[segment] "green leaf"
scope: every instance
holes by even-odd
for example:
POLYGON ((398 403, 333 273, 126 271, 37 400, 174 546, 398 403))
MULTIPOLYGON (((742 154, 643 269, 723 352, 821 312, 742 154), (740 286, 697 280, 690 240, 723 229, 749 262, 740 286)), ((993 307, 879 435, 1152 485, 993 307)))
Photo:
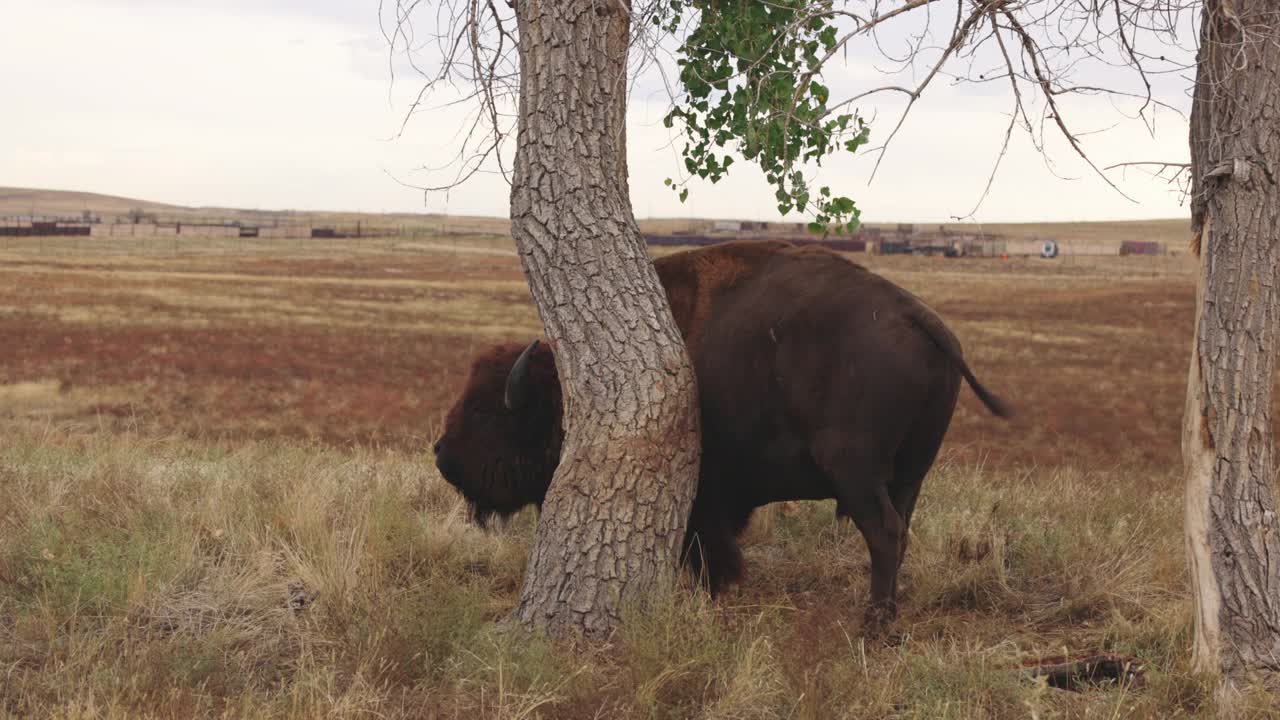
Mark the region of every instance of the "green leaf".
MULTIPOLYGON (((684 33, 676 54, 683 94, 662 122, 671 129, 679 119, 685 139, 682 155, 688 175, 716 182, 726 175, 735 161, 729 151, 758 166, 775 192, 779 211, 783 216, 793 209, 814 214, 814 223, 838 230, 859 216, 852 199, 834 196, 830 187, 817 188, 803 175, 801 163, 819 166, 834 153, 854 152, 866 143, 870 130, 856 113, 826 115, 832 92, 822 81, 822 60, 839 43, 839 31, 829 5, 814 4, 812 0, 779 0, 725 3, 720 0, 659 0, 654 22, 670 33, 684 33)), ((688 187, 679 189, 682 202, 687 197, 688 187)), ((680 187, 668 178, 664 183, 674 189, 680 187)))
POLYGON ((823 46, 829 50, 835 46, 837 41, 836 36, 836 27, 829 25, 827 25, 819 32, 818 37, 823 46))

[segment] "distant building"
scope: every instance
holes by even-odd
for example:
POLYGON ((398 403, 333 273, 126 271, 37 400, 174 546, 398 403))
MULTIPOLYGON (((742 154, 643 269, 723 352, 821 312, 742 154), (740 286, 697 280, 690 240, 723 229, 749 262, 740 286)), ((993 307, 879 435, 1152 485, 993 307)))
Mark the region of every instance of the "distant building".
POLYGON ((1119 255, 1158 255, 1163 254, 1163 247, 1161 243, 1153 241, 1146 241, 1126 240, 1121 243, 1119 250, 1119 255))

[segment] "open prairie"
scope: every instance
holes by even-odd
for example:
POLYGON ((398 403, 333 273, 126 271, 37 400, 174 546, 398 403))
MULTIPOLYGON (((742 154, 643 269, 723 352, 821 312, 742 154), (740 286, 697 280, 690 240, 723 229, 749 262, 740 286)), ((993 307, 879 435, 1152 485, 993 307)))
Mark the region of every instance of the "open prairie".
MULTIPOLYGON (((495 238, 458 244, 445 241, 227 241, 194 252, 160 239, 98 252, 82 239, 79 252, 59 252, 54 242, 69 250, 74 239, 11 241, 0 265, 0 389, 9 399, 0 416, 13 420, 182 434, 194 438, 311 438, 334 444, 369 444, 411 451, 427 445, 465 374, 469 357, 488 342, 530 339, 541 331, 510 242, 495 238)), ((1180 416, 1191 330, 1192 270, 1186 258, 1131 258, 986 260, 861 256, 857 258, 931 302, 958 334, 979 377, 1016 403, 1020 417, 1011 424, 993 422, 966 391, 949 437, 948 455, 1002 466, 1075 464, 1167 467, 1177 461, 1180 416)))
MULTIPOLYGON (((760 515, 748 533, 746 583, 715 603, 682 587, 632 618, 609 647, 581 649, 502 632, 492 623, 515 603, 534 517, 528 512, 491 534, 469 526, 459 501, 431 467, 428 448, 476 350, 497 340, 534 338, 540 327, 509 241, 498 238, 246 241, 192 245, 23 239, 0 250, 0 716, 119 717, 794 717, 1212 717, 1213 695, 1188 665, 1191 619, 1180 532, 1179 433, 1192 326, 1193 266, 1188 258, 968 260, 868 256, 856 258, 927 300, 955 330, 977 375, 1019 410, 1012 424, 989 417, 966 389, 936 470, 925 483, 903 581, 902 615, 891 643, 863 642, 858 628, 867 589, 866 552, 859 537, 834 525, 830 502, 760 515), (1107 651, 1139 659, 1145 682, 1112 690, 1059 691, 1022 677, 1019 666, 1043 657, 1107 651)), ((1275 699, 1257 694, 1245 704, 1256 717, 1273 717, 1275 699)))

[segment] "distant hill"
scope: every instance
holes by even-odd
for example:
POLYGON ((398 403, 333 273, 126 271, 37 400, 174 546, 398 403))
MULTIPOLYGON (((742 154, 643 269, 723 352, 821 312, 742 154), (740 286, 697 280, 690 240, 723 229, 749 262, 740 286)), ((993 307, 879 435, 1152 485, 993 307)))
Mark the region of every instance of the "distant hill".
POLYGON ((159 221, 180 221, 184 222, 238 220, 250 223, 271 224, 275 221, 283 223, 352 225, 359 221, 380 225, 424 226, 457 228, 472 232, 491 232, 495 234, 509 233, 509 221, 504 218, 446 216, 437 214, 393 213, 387 214, 329 211, 265 210, 203 206, 183 206, 97 193, 40 189, 0 187, 0 217, 17 215, 80 216, 85 210, 107 222, 126 216, 135 209, 159 221))
MULTIPOLYGON (((316 211, 266 210, 180 206, 132 198, 86 192, 0 187, 0 216, 26 215, 34 211, 40 215, 79 216, 85 209, 107 221, 124 216, 135 209, 163 220, 235 220, 266 224, 274 222, 351 225, 359 220, 374 225, 401 225, 405 227, 429 227, 436 231, 507 235, 510 231, 509 220, 500 217, 450 216, 435 214, 396 213, 388 214, 316 211)), ((974 232, 980 228, 983 232, 1021 238, 1052 238, 1064 243, 1118 243, 1124 240, 1152 240, 1162 242, 1171 248, 1184 248, 1189 238, 1189 220, 1184 218, 1129 221, 1022 223, 947 223, 946 228, 962 232, 974 232)), ((638 221, 642 230, 649 233, 709 232, 715 221, 707 219, 681 218, 649 218, 638 221)), ((802 233, 798 220, 786 223, 770 223, 770 232, 782 230, 790 234, 802 233)), ((870 222, 867 226, 890 228, 896 224, 870 222)), ((938 224, 916 224, 922 230, 936 229, 938 224)))
POLYGON ((135 208, 151 213, 184 212, 192 209, 179 206, 110 195, 86 192, 0 187, 0 216, 36 214, 49 215, 79 215, 86 209, 98 215, 123 215, 135 208))

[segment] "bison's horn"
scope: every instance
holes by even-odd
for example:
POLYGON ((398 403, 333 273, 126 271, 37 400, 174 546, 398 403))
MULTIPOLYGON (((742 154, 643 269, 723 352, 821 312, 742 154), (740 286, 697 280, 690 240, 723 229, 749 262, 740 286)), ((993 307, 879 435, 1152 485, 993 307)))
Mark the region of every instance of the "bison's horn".
POLYGON ((523 406, 526 393, 526 379, 530 357, 532 353, 539 345, 540 340, 534 340, 520 355, 510 371, 505 385, 504 402, 508 410, 516 410, 523 406))

